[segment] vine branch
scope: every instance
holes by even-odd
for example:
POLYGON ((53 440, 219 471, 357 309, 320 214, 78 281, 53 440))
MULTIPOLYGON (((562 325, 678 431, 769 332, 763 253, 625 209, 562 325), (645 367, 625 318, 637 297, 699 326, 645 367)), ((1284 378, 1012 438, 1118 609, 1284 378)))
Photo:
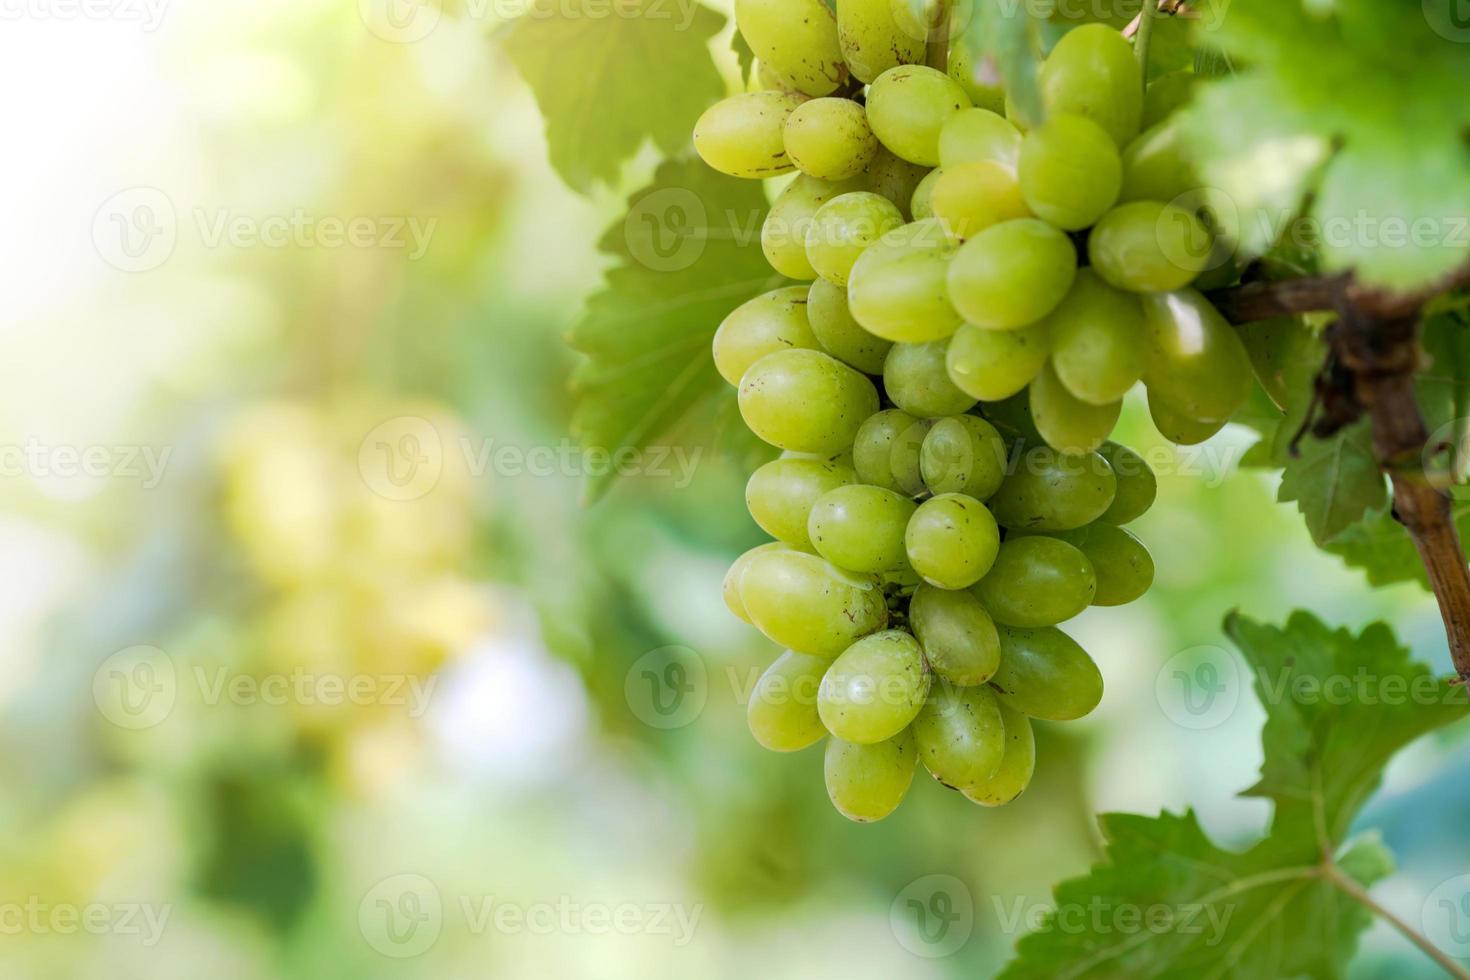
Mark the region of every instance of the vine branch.
POLYGON ((951 25, 951 16, 952 0, 937 0, 932 16, 927 42, 925 64, 939 71, 947 73, 948 69, 951 25))

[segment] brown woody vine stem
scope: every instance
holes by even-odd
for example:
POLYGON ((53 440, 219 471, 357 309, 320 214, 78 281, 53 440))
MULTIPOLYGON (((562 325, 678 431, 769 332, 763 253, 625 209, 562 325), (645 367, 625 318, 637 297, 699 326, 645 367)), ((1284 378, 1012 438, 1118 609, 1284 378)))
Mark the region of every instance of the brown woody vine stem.
POLYGON ((933 20, 930 26, 927 42, 925 64, 941 72, 948 73, 949 49, 950 45, 952 0, 937 0, 933 14, 933 20))

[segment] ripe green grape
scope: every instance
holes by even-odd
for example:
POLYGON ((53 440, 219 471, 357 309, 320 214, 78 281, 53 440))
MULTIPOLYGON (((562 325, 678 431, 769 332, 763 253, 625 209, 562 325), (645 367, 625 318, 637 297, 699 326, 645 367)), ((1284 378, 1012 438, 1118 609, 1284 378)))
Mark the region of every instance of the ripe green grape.
POLYGON ((740 581, 740 595, 753 624, 774 642, 800 652, 832 659, 861 637, 881 629, 887 624, 887 606, 881 586, 876 577, 846 573, 817 556, 791 550, 763 552, 751 558, 740 581))
POLYGON ((939 166, 939 133, 947 119, 955 113, 970 106, 970 101, 963 88, 945 73, 922 65, 903 65, 887 70, 872 83, 867 94, 867 109, 871 127, 884 146, 901 158, 928 167, 939 166))
POLYGON ((821 348, 837 359, 869 375, 881 375, 884 361, 893 344, 868 332, 852 317, 848 303, 847 290, 819 277, 810 287, 806 311, 810 329, 821 348))
POLYGON ((1102 217, 1089 234, 1088 251, 1092 266, 1102 278, 1115 287, 1139 293, 1167 292, 1184 288, 1208 266, 1212 245, 1210 235, 1194 215, 1178 207, 1153 201, 1137 201, 1116 207, 1102 217))
POLYGON ((813 506, 827 491, 857 482, 857 475, 850 465, 835 459, 790 457, 774 460, 758 468, 746 485, 746 505, 758 525, 773 537, 803 551, 813 551, 813 543, 808 534, 808 520, 813 506))
POLYGON ((920 760, 935 779, 946 786, 961 789, 982 783, 994 775, 1004 757, 1006 745, 1003 717, 995 694, 986 687, 955 687, 940 684, 914 721, 913 732, 920 760))
POLYGON ((918 586, 911 599, 909 609, 910 624, 923 649, 928 662, 937 675, 951 684, 969 686, 983 684, 993 676, 999 665, 1001 653, 998 631, 993 619, 971 590, 944 590, 927 584, 918 586))
POLYGON ((1049 446, 1063 453, 1076 454, 1091 452, 1102 445, 1114 429, 1121 412, 1121 401, 1103 405, 1092 405, 1075 397, 1060 380, 1051 365, 1046 365, 1031 383, 1029 404, 1034 424, 1049 446))
POLYGON ((1001 332, 965 323, 952 337, 947 353, 947 368, 952 381, 967 394, 987 402, 1003 400, 1023 390, 1042 368, 1049 356, 1049 339, 1044 323, 1001 332))
POLYGON ((1090 120, 1077 116, 1057 114, 1026 134, 1021 145, 1018 170, 1022 195, 1033 213, 1056 227, 1066 230, 1080 230, 1093 224, 1116 203, 1121 187, 1122 175, 1119 151, 1108 133, 1090 120))
POLYGON ((734 561, 727 572, 722 584, 723 598, 728 609, 741 620, 754 625, 744 605, 741 590, 741 583, 744 572, 756 555, 771 551, 789 550, 789 546, 779 541, 766 543, 746 551, 734 561))
POLYGON ((803 749, 821 740, 827 733, 821 721, 817 706, 819 684, 831 661, 787 650, 769 666, 756 683, 747 706, 747 719, 750 730, 759 744, 771 751, 792 752, 803 749))
POLYGON ((942 340, 923 343, 898 343, 891 349, 885 361, 883 379, 887 395, 898 407, 916 417, 938 418, 965 413, 975 405, 975 399, 959 389, 950 378, 946 366, 947 342, 942 340))
POLYGON ((910 204, 909 211, 915 221, 923 220, 934 217, 932 202, 933 189, 943 174, 942 168, 934 168, 924 177, 915 188, 910 204))
POLYGON ((1030 216, 1013 172, 992 161, 960 163, 936 172, 942 175, 932 188, 930 204, 933 214, 943 222, 947 231, 955 238, 965 240, 994 225, 1030 216))
POLYGON ((852 571, 873 573, 897 570, 906 563, 905 532, 916 505, 907 497, 880 486, 855 484, 835 488, 822 495, 811 508, 808 526, 808 534, 818 553, 838 567, 852 571))
POLYGON ((1015 174, 1018 165, 1022 134, 1013 124, 995 111, 985 108, 973 108, 960 111, 949 117, 940 133, 939 148, 942 166, 956 166, 963 163, 982 162, 994 162, 1015 174))
POLYGON ((960 84, 975 107, 995 113, 1003 113, 1005 101, 1003 87, 997 82, 981 81, 973 57, 971 46, 963 43, 953 43, 950 47, 948 62, 948 74, 960 84))
POLYGON ((925 39, 897 21, 892 0, 836 0, 836 13, 839 37, 842 53, 854 76, 864 83, 871 83, 887 70, 902 65, 923 63, 925 53, 925 39))
POLYGON ((1001 665, 990 682, 998 692, 1002 701, 1032 718, 1054 721, 1074 720, 1089 714, 1100 702, 1103 692, 1103 679, 1096 665, 1079 644, 1057 628, 1020 629, 1001 626, 999 630, 1002 648, 1001 665))
POLYGON ((1006 626, 1031 628, 1051 626, 1074 617, 1091 604, 1098 587, 1097 573, 1083 551, 1065 541, 1045 536, 1022 536, 1010 538, 1002 544, 992 569, 973 589, 995 621, 1006 626))
POLYGON ((1099 521, 1076 533, 1081 536, 1077 545, 1088 558, 1096 572, 1097 588, 1092 604, 1099 606, 1115 606, 1130 603, 1145 594, 1154 581, 1155 567, 1150 553, 1137 537, 1125 529, 1099 521))
POLYGON ((1030 719, 1001 701, 1000 706, 1005 737, 1004 755, 998 769, 991 777, 961 790, 967 799, 983 806, 992 807, 1002 806, 1018 798, 1028 786, 1034 773, 1035 759, 1034 735, 1030 719))
POLYGON ((1148 395, 1150 415, 1155 426, 1166 439, 1178 445, 1196 445, 1207 440, 1224 428, 1226 421, 1204 422, 1190 418, 1177 408, 1170 404, 1150 388, 1148 395))
POLYGON ((854 466, 862 483, 885 488, 911 497, 922 493, 925 487, 921 475, 921 447, 934 421, 927 419, 918 419, 901 410, 889 409, 874 414, 863 423, 854 439, 853 452, 854 466))
POLYGON ((847 180, 861 174, 871 161, 878 145, 863 107, 850 99, 829 97, 815 99, 798 107, 787 120, 784 131, 784 141, 789 159, 805 174, 829 181, 847 180))
POLYGON ((693 136, 696 151, 709 166, 730 176, 755 179, 775 176, 795 170, 785 150, 783 131, 786 120, 797 107, 806 101, 804 96, 789 92, 768 91, 736 95, 714 105, 703 114, 696 124, 693 136))
POLYGON ((994 494, 1004 479, 1008 453, 1005 443, 993 425, 981 418, 973 415, 960 415, 937 421, 925 438, 920 453, 920 470, 926 486, 935 494, 961 493, 983 502, 994 494))
POLYGON ((1200 422, 1225 422, 1247 401, 1253 381, 1252 365, 1240 336, 1201 293, 1188 289, 1175 292, 1143 295, 1142 303, 1148 328, 1147 363, 1143 382, 1164 402, 1186 418, 1200 422))
POLYGON ((1119 203, 1145 200, 1169 201, 1203 186, 1184 146, 1182 121, 1176 118, 1166 120, 1145 130, 1126 145, 1122 154, 1123 180, 1119 203))
POLYGON ((903 225, 903 216, 897 207, 885 197, 872 192, 858 191, 843 194, 827 202, 816 213, 807 231, 806 247, 808 259, 818 274, 838 285, 846 285, 850 271, 864 251, 888 232, 903 225))
POLYGON ((808 232, 818 210, 835 197, 861 189, 861 180, 830 182, 801 174, 779 194, 768 213, 762 228, 761 245, 768 262, 781 274, 795 280, 804 281, 816 279, 817 275, 808 258, 806 245, 808 232))
POLYGON ((762 64, 776 75, 785 87, 813 96, 829 95, 846 81, 849 73, 839 44, 836 17, 822 0, 736 0, 735 15, 739 31, 762 64))
POLYGON ((961 494, 942 494, 920 504, 909 523, 906 534, 907 552, 911 566, 929 584, 945 589, 965 589, 978 581, 990 570, 999 548, 999 533, 995 518, 983 503, 961 494))
POLYGON ((1092 405, 1108 405, 1121 399, 1141 377, 1145 366, 1144 340, 1145 328, 1141 306, 1136 298, 1103 282, 1092 269, 1081 269, 1065 299, 1046 319, 1045 326, 1050 338, 1052 358, 1051 365, 1060 381, 1073 396, 1092 405))
POLYGON ((1056 44, 1040 69, 1039 79, 1044 105, 1049 113, 1074 115, 1087 118, 1102 127, 1116 144, 1122 146, 1138 132, 1143 104, 1143 81, 1139 64, 1130 45, 1119 32, 1100 22, 1077 27, 1065 34, 1056 44))
POLYGON ((962 321, 948 298, 946 279, 954 245, 939 221, 927 218, 893 230, 866 250, 851 269, 848 285, 850 310, 855 319, 869 331, 888 340, 910 343, 941 339, 954 333, 962 321))
POLYGON ((729 314, 716 331, 713 342, 713 356, 718 371, 727 382, 736 386, 750 366, 768 354, 787 349, 816 349, 820 346, 808 321, 806 288, 788 287, 764 294, 747 302, 729 314))
POLYGON ((973 237, 956 252, 948 273, 949 296, 956 309, 970 324, 995 329, 1013 329, 1035 323, 1057 306, 1069 290, 1077 270, 1077 252, 1067 236, 1040 219, 1022 218, 993 225, 973 237))
POLYGON ((887 199, 907 215, 912 216, 909 210, 918 186, 931 171, 927 168, 901 159, 880 144, 879 148, 865 175, 869 188, 887 199))
POLYGON ((737 402, 746 425, 761 439, 780 448, 806 453, 835 454, 848 449, 861 423, 878 409, 877 391, 866 376, 820 351, 795 349, 768 354, 750 367, 742 378, 737 402))
POLYGON ((883 819, 901 803, 911 784, 917 759, 916 743, 908 730, 891 739, 871 745, 851 743, 835 737, 828 740, 824 758, 824 777, 829 799, 842 815, 855 822, 871 822, 883 819))
POLYGON ((823 724, 836 737, 856 744, 872 744, 884 741, 904 731, 921 709, 928 694, 931 678, 925 667, 920 645, 909 633, 899 630, 887 630, 866 637, 853 644, 836 659, 823 677, 818 694, 818 710, 823 724))
POLYGON ((1141 126, 1145 130, 1166 119, 1190 100, 1196 83, 1204 77, 1187 68, 1162 75, 1150 82, 1145 93, 1141 126))
POLYGON ((1153 505, 1157 492, 1157 478, 1145 460, 1134 451, 1118 443, 1108 442, 1097 450, 1108 462, 1116 477, 1117 488, 1113 503, 1098 519, 1113 525, 1127 524, 1146 513, 1153 505))
POLYGON ((1006 527, 1040 530, 1066 530, 1084 526, 1099 518, 1111 506, 1116 494, 1117 480, 1106 460, 1095 452, 1077 456, 1065 455, 1045 446, 1030 446, 1022 452, 1015 468, 988 503, 997 521, 1006 527))

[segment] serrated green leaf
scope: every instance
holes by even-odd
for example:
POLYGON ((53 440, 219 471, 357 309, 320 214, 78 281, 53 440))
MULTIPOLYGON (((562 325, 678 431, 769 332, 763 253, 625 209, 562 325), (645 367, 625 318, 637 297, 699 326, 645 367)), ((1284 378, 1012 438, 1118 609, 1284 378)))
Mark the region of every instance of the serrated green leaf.
MULTIPOLYGON (((1319 544, 1329 540, 1360 519, 1371 509, 1382 506, 1387 497, 1386 481, 1373 454, 1371 432, 1367 420, 1362 420, 1325 439, 1307 435, 1298 444, 1298 455, 1287 457, 1278 496, 1280 502, 1295 501, 1315 542, 1319 544)), ((1288 427, 1284 424, 1278 432, 1278 438, 1286 434, 1288 427)))
MULTIPOLYGON (((1349 566, 1363 570, 1370 585, 1378 587, 1407 582, 1416 582, 1427 590, 1429 585, 1422 561, 1414 544, 1406 529, 1393 517, 1388 507, 1372 511, 1361 521, 1353 525, 1322 546, 1327 551, 1338 556, 1349 566)), ((1458 530, 1462 543, 1470 540, 1470 499, 1464 499, 1462 489, 1452 502, 1452 518, 1458 530)))

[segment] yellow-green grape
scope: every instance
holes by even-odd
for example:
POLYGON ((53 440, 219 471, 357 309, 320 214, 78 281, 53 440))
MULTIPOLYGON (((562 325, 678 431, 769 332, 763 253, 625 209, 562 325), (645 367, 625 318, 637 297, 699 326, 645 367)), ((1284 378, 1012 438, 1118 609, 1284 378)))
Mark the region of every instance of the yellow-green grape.
POLYGON ((869 126, 864 108, 853 100, 829 97, 815 99, 798 107, 787 120, 784 132, 785 147, 789 158, 803 173, 829 181, 847 180, 861 174, 871 161, 878 144, 869 126))
POLYGON ((861 423, 878 409, 878 395, 871 381, 864 375, 820 351, 796 349, 767 354, 748 369, 740 382, 738 401, 742 417, 753 433, 773 446, 798 452, 834 455, 849 448, 861 423))
POLYGON ((887 605, 881 585, 875 577, 842 571, 816 555, 790 550, 758 553, 750 560, 740 581, 740 595, 753 624, 774 642, 800 652, 832 659, 861 637, 882 629, 887 625, 887 605))
POLYGON ((999 533, 995 518, 982 502, 961 494, 942 494, 920 504, 909 523, 906 534, 906 546, 910 564, 927 583, 943 589, 965 589, 979 581, 989 570, 999 549, 999 533))
POLYGON ((1246 402, 1254 379, 1249 356, 1238 334, 1204 296, 1191 288, 1174 292, 1144 295, 1142 300, 1148 332, 1148 357, 1144 383, 1168 405, 1188 419, 1203 422, 1225 422, 1246 402))
POLYGON ((1130 603, 1145 594, 1152 584, 1155 572, 1154 562, 1146 546, 1130 531, 1099 521, 1077 532, 1066 532, 1079 535, 1077 545, 1087 557, 1096 572, 1097 589, 1091 604, 1099 606, 1115 606, 1130 603))
POLYGON ((790 457, 771 461, 758 468, 751 476, 746 487, 746 501, 748 509, 756 523, 771 536, 800 550, 813 551, 813 542, 808 533, 809 516, 816 501, 830 490, 857 482, 857 474, 851 466, 837 459, 790 457))
POLYGON ((884 741, 904 731, 921 709, 927 696, 931 678, 924 665, 922 652, 918 643, 909 633, 899 630, 888 630, 865 637, 853 644, 834 661, 822 679, 818 697, 818 709, 823 724, 836 737, 856 744, 871 744, 884 741))
MULTIPOLYGON (((1005 96, 999 77, 982 79, 981 74, 974 62, 971 45, 953 42, 950 47, 948 62, 948 74, 959 83, 975 107, 997 113, 1004 112, 1005 96)), ((994 70, 987 70, 987 75, 994 76, 994 70)))
POLYGON ((924 584, 915 590, 910 601, 909 621, 931 667, 940 678, 954 685, 971 686, 986 683, 999 667, 1001 651, 997 629, 993 620, 978 598, 969 590, 947 590, 924 584))
POLYGON ((776 271, 789 278, 803 281, 817 279, 817 274, 807 257, 807 236, 815 214, 822 206, 835 197, 861 189, 861 179, 839 182, 829 182, 801 174, 779 194, 768 213, 762 228, 761 245, 766 258, 776 271))
POLYGON ((1190 418, 1150 389, 1148 395, 1148 402, 1151 418, 1158 431, 1170 442, 1186 446, 1200 444, 1217 434, 1225 425, 1226 421, 1204 422, 1190 418))
POLYGON ((992 777, 961 790, 968 800, 987 807, 1002 806, 1018 798, 1028 786, 1034 773, 1035 759, 1034 735, 1030 719, 1020 712, 1001 702, 1000 706, 1005 737, 1004 755, 998 768, 992 777))
POLYGON ((950 234, 960 240, 968 239, 987 228, 1014 219, 1031 217, 1023 199, 1015 175, 1000 164, 988 160, 955 165, 936 172, 943 174, 933 187, 930 202, 934 216, 941 220, 950 234))
POLYGON ((848 287, 850 309, 855 319, 872 333, 885 339, 910 343, 942 339, 952 334, 963 322, 949 301, 946 280, 955 245, 938 220, 929 219, 913 222, 889 233, 863 253, 851 270, 848 287))
POLYGON ((949 117, 940 133, 939 148, 942 166, 956 166, 964 163, 993 162, 1014 173, 1018 166, 1022 134, 1011 122, 996 112, 985 108, 973 108, 960 111, 949 117))
POLYGON ((1077 252, 1067 236, 1045 222, 1034 218, 1022 218, 991 226, 970 239, 956 252, 948 274, 949 297, 957 310, 969 323, 993 329, 1013 329, 1035 323, 1054 309, 1066 295, 1077 272, 1077 252))
POLYGON ((1139 64, 1129 43, 1119 32, 1100 22, 1077 27, 1065 34, 1053 48, 1040 69, 1039 79, 1044 105, 1049 113, 1082 116, 1100 125, 1120 147, 1139 131, 1143 99, 1143 81, 1139 64))
POLYGON ((1004 479, 1008 453, 1006 445, 993 425, 975 415, 960 415, 937 421, 924 440, 920 457, 920 468, 926 487, 935 494, 961 493, 983 502, 994 494, 1004 479))
POLYGON ((758 546, 745 552, 734 561, 727 572, 722 584, 723 598, 728 609, 736 616, 747 623, 752 623, 751 619, 745 608, 741 593, 741 581, 744 573, 750 562, 756 555, 770 551, 790 550, 784 542, 776 541, 758 546))
POLYGON ((851 316, 846 290, 820 277, 811 286, 808 294, 807 313, 810 328, 821 348, 834 357, 866 374, 875 375, 881 374, 884 361, 893 344, 868 332, 851 316))
POLYGON ((1051 115, 1046 122, 1027 133, 1022 142, 1018 170, 1022 194, 1033 213, 1056 227, 1071 231, 1089 227, 1113 206, 1120 192, 1122 177, 1119 152, 1111 137, 1095 123, 1079 116, 1051 115))
POLYGON ((807 99, 800 94, 778 91, 765 91, 737 95, 719 102, 706 111, 696 123, 693 135, 696 151, 709 166, 730 176, 754 179, 771 177, 790 172, 795 169, 785 150, 783 132, 787 117, 807 99))
POLYGON ((876 413, 864 421, 855 438, 853 448, 854 466, 862 483, 885 488, 910 497, 920 494, 924 491, 920 462, 922 445, 934 422, 928 419, 918 419, 902 410, 890 409, 876 413))
POLYGON ((1122 153, 1123 180, 1119 203, 1144 200, 1169 201, 1203 186, 1185 148, 1181 121, 1177 118, 1166 120, 1145 130, 1127 144, 1122 153))
POLYGON ((939 418, 966 413, 977 401, 955 386, 946 369, 946 340, 918 344, 896 343, 886 358, 883 377, 885 389, 890 399, 903 411, 920 418, 939 418))
POLYGON ((986 402, 1003 400, 1023 390, 1045 365, 1050 353, 1048 334, 1043 323, 1006 331, 988 329, 969 324, 962 325, 951 339, 947 354, 947 368, 952 381, 967 394, 986 402))
POLYGON ((1100 447, 1112 432, 1121 413, 1121 401, 1116 401, 1106 405, 1095 405, 1081 400, 1072 394, 1060 380, 1051 365, 1046 365, 1031 383, 1029 404, 1033 422, 1047 444, 1058 451, 1069 454, 1088 453, 1100 447))
POLYGON ((1084 552, 1066 541, 1044 536, 1012 537, 1002 544, 994 564, 989 573, 972 589, 996 622, 1007 626, 1034 628, 1054 625, 1072 618, 1091 605, 1098 588, 1098 576, 1084 552))
POLYGON ((1103 216, 1089 234, 1088 251, 1092 266, 1105 281, 1118 288, 1141 293, 1167 292, 1185 288, 1208 266, 1212 247, 1211 237, 1203 225, 1193 214, 1178 207, 1153 201, 1136 201, 1116 207, 1103 216))
POLYGON ((867 112, 872 129, 884 146, 901 158, 928 167, 939 166, 939 134, 947 119, 955 113, 970 106, 970 101, 963 88, 945 73, 923 65, 906 65, 888 69, 873 82, 867 94, 867 112))
MULTIPOLYGON (((983 413, 986 419, 992 422, 1007 440, 1015 454, 1027 446, 1044 446, 1044 441, 1032 421, 1029 406, 1029 392, 1023 391, 1006 399, 985 404, 983 413)), ((1008 466, 1012 468, 1017 461, 1013 459, 1008 466)))
POLYGON ((887 70, 901 65, 922 63, 925 56, 925 37, 909 29, 895 17, 895 6, 892 0, 836 0, 836 13, 840 46, 844 57, 854 76, 864 83, 871 83, 887 70))
POLYGON ((808 525, 808 535, 818 553, 838 567, 852 571, 877 573, 897 570, 906 563, 905 534, 908 522, 917 507, 912 500, 891 490, 873 485, 854 484, 835 488, 822 495, 811 507, 808 525))
POLYGON ((838 285, 846 285, 851 270, 865 250, 889 232, 903 225, 903 216, 894 204, 879 194, 860 191, 843 194, 827 202, 817 211, 807 232, 806 248, 809 261, 819 275, 838 285))
POLYGON ((914 217, 909 209, 921 181, 930 173, 930 169, 901 159, 881 145, 864 176, 870 189, 888 199, 908 217, 914 217))
POLYGON ((759 60, 778 77, 785 87, 813 96, 829 95, 846 81, 848 73, 839 44, 835 16, 822 0, 735 0, 735 16, 739 31, 759 60))
POLYGON ((757 742, 768 750, 779 752, 793 752, 809 747, 827 735, 817 708, 818 692, 822 677, 830 664, 829 660, 788 650, 774 661, 756 683, 747 706, 748 725, 757 742))
POLYGON ((913 732, 920 760, 935 779, 949 787, 959 789, 979 784, 993 776, 1005 753, 1004 723, 998 700, 993 692, 985 687, 955 687, 939 685, 913 723, 913 732))
POLYGON ((1117 479, 1106 460, 1095 452, 1077 456, 1065 455, 1045 446, 1029 446, 1021 452, 1014 468, 988 503, 997 521, 1004 527, 1040 530, 1066 530, 1083 526, 1097 520, 1111 505, 1116 495, 1117 479))
POLYGON ((863 823, 878 821, 889 815, 901 803, 911 784, 917 759, 917 753, 912 733, 905 731, 891 739, 872 745, 851 743, 835 737, 828 740, 824 758, 824 777, 829 798, 837 810, 851 821, 863 823))
POLYGON ((1051 366, 1067 391, 1082 401, 1094 405, 1109 405, 1121 399, 1141 377, 1145 366, 1145 327, 1141 306, 1136 298, 1103 282, 1091 268, 1080 269, 1066 298, 1046 319, 1045 325, 1051 344, 1051 366))
POLYGON ((1162 75, 1150 82, 1144 96, 1141 126, 1145 130, 1159 123, 1190 101, 1195 84, 1201 77, 1189 69, 1182 69, 1162 75))
POLYGON ((915 221, 923 220, 934 217, 934 212, 932 202, 932 195, 935 186, 943 175, 943 168, 935 168, 926 175, 919 183, 915 189, 910 204, 909 212, 915 221))
POLYGON ((1153 471, 1142 457, 1130 448, 1114 442, 1109 442, 1098 448, 1098 453, 1106 459, 1116 476, 1117 488, 1113 503, 1098 519, 1113 525, 1127 524, 1146 513, 1153 505, 1157 492, 1157 480, 1153 471))
POLYGON ((718 371, 727 382, 736 386, 750 366, 767 354, 790 349, 817 349, 819 344, 808 321, 806 288, 788 287, 757 296, 731 312, 716 331, 713 342, 713 356, 718 371))
POLYGON ((1032 718, 1054 721, 1074 720, 1086 716, 1099 704, 1103 693, 1103 679, 1095 663, 1077 642, 1057 628, 1023 629, 1001 626, 999 630, 1002 648, 1001 665, 990 682, 1003 702, 1032 718))

